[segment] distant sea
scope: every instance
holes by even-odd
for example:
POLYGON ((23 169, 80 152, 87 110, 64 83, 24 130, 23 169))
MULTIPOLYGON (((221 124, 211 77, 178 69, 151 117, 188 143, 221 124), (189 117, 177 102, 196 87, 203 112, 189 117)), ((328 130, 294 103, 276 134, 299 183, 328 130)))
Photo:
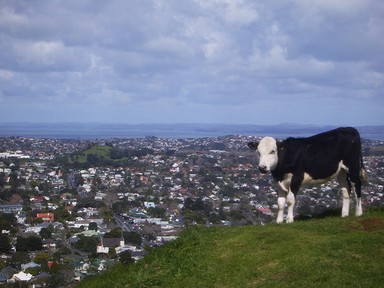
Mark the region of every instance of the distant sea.
MULTIPOLYGON (((257 136, 263 136, 267 135, 280 139, 284 139, 288 137, 305 137, 335 128, 337 126, 325 126, 307 125, 291 124, 269 125, 267 126, 246 124, 242 125, 218 124, 133 124, 81 123, 24 123, 0 123, 0 137, 7 137, 16 136, 42 138, 67 139, 98 139, 121 138, 142 138, 152 136, 162 138, 193 138, 214 137, 232 135, 257 136)), ((384 125, 376 126, 363 126, 357 127, 363 139, 378 140, 384 141, 384 125)))

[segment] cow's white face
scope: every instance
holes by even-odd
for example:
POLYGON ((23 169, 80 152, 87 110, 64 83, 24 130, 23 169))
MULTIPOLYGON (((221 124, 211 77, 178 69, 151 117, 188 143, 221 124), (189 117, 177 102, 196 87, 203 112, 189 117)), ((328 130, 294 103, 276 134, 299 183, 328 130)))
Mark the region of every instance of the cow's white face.
POLYGON ((260 157, 259 162, 259 169, 261 173, 265 173, 270 172, 270 171, 275 169, 278 163, 277 145, 277 141, 274 138, 270 137, 266 137, 262 138, 257 147, 257 151, 258 151, 260 157))

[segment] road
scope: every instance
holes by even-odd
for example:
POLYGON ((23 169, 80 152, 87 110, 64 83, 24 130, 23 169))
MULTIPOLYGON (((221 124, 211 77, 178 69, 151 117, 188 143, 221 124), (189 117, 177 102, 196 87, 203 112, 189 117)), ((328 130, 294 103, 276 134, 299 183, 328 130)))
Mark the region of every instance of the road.
POLYGON ((114 216, 113 216, 118 226, 122 228, 124 231, 131 232, 135 232, 135 229, 126 224, 123 218, 124 217, 119 216, 115 214, 114 216))

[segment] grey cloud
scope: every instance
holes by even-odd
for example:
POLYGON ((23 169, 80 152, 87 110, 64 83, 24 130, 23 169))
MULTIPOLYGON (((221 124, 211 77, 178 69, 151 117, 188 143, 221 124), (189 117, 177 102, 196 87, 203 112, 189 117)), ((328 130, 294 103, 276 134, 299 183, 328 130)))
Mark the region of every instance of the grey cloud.
POLYGON ((47 72, 70 71, 81 71, 87 69, 90 64, 90 59, 87 53, 84 49, 74 48, 64 46, 61 42, 33 41, 11 41, 7 42, 8 38, 0 44, 0 47, 4 49, 3 57, 0 58, 0 64, 2 69, 7 69, 20 72, 47 72))
MULTIPOLYGON (((384 61, 382 55, 384 48, 384 21, 382 17, 383 5, 380 1, 368 0, 330 1, 318 0, 310 1, 242 1, 238 0, 216 1, 191 0, 185 1, 170 0, 163 1, 136 0, 132 1, 83 1, 25 1, 1 2, 0 8, 0 98, 5 102, 15 96, 36 100, 36 105, 46 102, 60 103, 64 110, 68 103, 86 104, 94 116, 102 104, 109 105, 109 109, 141 105, 156 110, 152 103, 167 103, 185 111, 196 106, 226 111, 231 106, 241 107, 270 103, 288 103, 290 99, 308 99, 302 102, 307 103, 319 97, 342 99, 354 98, 357 102, 361 97, 384 104, 379 96, 384 87, 384 61)), ((179 113, 186 116, 194 113, 179 113)))

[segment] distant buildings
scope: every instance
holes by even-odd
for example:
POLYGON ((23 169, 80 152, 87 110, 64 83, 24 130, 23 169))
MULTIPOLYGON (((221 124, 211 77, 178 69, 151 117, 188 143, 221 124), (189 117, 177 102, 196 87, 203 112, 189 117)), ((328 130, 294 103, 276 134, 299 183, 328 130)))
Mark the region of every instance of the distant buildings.
MULTIPOLYGON (((105 270, 115 259, 106 259, 110 253, 118 255, 124 251, 129 251, 135 260, 144 256, 145 246, 156 246, 175 239, 183 226, 198 223, 205 225, 227 225, 264 224, 272 221, 276 206, 277 191, 269 176, 261 176, 255 168, 257 154, 249 151, 245 144, 254 138, 247 136, 227 136, 220 137, 193 139, 162 139, 154 137, 135 139, 107 139, 116 149, 138 151, 143 147, 150 149, 151 153, 125 158, 110 165, 81 167, 74 165, 61 165, 59 160, 52 162, 47 160, 64 158, 93 145, 105 145, 106 140, 71 140, 39 139, 19 137, 0 138, 0 147, 7 147, 6 158, 0 156, 0 173, 3 177, 0 188, 1 197, 0 212, 15 213, 19 225, 17 233, 24 235, 34 234, 39 237, 42 229, 50 227, 53 236, 43 241, 43 250, 50 255, 65 250, 69 255, 59 255, 60 261, 73 264, 73 279, 79 280, 91 273, 105 270), (98 243, 96 250, 103 257, 88 260, 88 254, 76 249, 74 243, 83 237, 94 237, 98 243), (108 238, 104 236, 119 225, 123 231, 137 233, 142 240, 142 245, 127 245, 122 238, 108 238), (10 194, 10 173, 17 175, 17 188, 24 196, 10 194)), ((338 207, 342 198, 335 183, 330 182, 318 188, 307 187, 298 195, 299 213, 313 213, 326 209, 338 207)), ((364 156, 370 183, 363 187, 363 197, 365 205, 382 205, 384 198, 384 156, 364 156)), ((14 271, 7 274, 0 273, 0 284, 4 277, 17 281, 31 277, 24 271, 14 271)), ((10 243, 14 245, 17 237, 10 236, 10 243)), ((369 142, 369 145, 384 145, 380 142, 369 142)))
POLYGON ((0 205, 0 212, 8 213, 12 213, 16 214, 17 212, 21 212, 23 209, 23 205, 19 204, 10 204, 8 205, 0 205))

